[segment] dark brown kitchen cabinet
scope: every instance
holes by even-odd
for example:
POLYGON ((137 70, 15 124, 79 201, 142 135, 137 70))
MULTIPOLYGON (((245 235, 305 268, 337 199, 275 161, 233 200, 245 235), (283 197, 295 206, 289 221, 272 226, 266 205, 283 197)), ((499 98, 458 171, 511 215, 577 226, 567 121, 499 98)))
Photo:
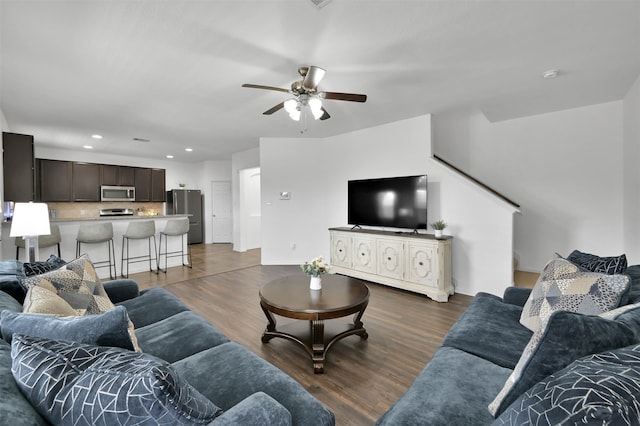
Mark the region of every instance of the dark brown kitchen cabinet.
POLYGON ((166 201, 165 178, 165 169, 151 169, 151 201, 156 202, 162 202, 166 201))
POLYGON ((2 132, 3 150, 4 195, 5 201, 24 202, 33 201, 35 194, 35 170, 34 157, 33 136, 13 133, 2 132))
POLYGON ((152 176, 150 168, 135 168, 134 171, 136 196, 135 199, 137 201, 142 201, 146 202, 151 201, 151 176, 152 176))
POLYGON ((68 202, 72 201, 72 176, 73 168, 71 162, 65 161, 42 159, 38 159, 37 164, 38 186, 39 190, 38 194, 40 201, 49 202, 68 202))
POLYGON ((90 201, 95 202, 100 201, 100 190, 101 172, 99 164, 92 163, 74 162, 72 166, 72 177, 73 199, 75 201, 90 201))
POLYGON ((134 167, 102 164, 100 165, 101 171, 101 176, 100 185, 106 185, 131 186, 135 185, 134 167))

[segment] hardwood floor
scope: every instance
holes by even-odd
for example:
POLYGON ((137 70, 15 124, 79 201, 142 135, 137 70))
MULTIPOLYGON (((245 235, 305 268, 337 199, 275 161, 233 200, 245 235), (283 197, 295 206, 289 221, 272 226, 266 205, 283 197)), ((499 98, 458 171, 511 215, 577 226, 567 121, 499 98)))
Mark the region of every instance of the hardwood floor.
MULTIPOLYGON (((337 425, 372 425, 406 390, 442 342, 444 336, 451 326, 467 308, 472 298, 464 295, 453 295, 448 303, 438 303, 424 296, 368 282, 371 293, 369 305, 363 317, 363 323, 369 335, 368 341, 362 340, 357 336, 350 336, 336 343, 328 353, 324 374, 314 375, 311 361, 306 352, 295 343, 282 339, 273 339, 267 344, 260 343, 267 321, 259 305, 258 291, 263 284, 278 277, 302 273, 298 266, 260 266, 260 250, 253 250, 243 253, 232 252, 230 244, 192 245, 193 269, 178 267, 169 268, 167 274, 140 273, 130 275, 144 288, 157 285, 165 287, 226 334, 229 339, 236 341, 286 372, 335 413, 337 425)), ((278 317, 278 324, 294 321, 278 317)), ((351 317, 334 321, 348 323, 351 317)))

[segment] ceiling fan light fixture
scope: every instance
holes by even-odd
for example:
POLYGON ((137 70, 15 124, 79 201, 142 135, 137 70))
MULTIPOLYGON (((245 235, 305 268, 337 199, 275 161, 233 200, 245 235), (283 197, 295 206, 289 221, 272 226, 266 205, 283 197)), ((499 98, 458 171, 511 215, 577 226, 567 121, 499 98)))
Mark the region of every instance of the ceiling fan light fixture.
POLYGON ((312 98, 308 100, 308 104, 309 108, 310 108, 315 120, 316 120, 323 116, 324 112, 322 108, 322 103, 320 99, 315 97, 312 98))
POLYGON ((297 110, 298 110, 298 101, 295 99, 290 99, 284 102, 284 109, 290 114, 291 114, 297 110))

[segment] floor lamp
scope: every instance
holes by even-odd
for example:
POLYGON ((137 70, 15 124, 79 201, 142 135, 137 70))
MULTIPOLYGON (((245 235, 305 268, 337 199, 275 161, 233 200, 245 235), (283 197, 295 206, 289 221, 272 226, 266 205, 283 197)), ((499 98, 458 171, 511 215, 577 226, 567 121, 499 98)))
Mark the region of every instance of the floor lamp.
POLYGON ((38 235, 51 235, 48 208, 47 203, 36 203, 30 202, 28 203, 15 203, 14 211, 10 231, 10 237, 22 237, 25 241, 25 248, 28 255, 28 262, 35 262, 39 260, 38 243, 38 235))

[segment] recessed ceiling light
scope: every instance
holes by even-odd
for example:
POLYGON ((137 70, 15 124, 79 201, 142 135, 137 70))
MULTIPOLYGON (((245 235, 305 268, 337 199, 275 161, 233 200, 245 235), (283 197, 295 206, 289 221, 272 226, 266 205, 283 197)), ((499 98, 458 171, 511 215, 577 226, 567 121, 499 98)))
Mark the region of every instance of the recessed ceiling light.
POLYGON ((93 149, 93 146, 89 145, 84 145, 83 148, 86 149, 93 149))
POLYGON ((101 135, 97 134, 93 134, 91 137, 95 139, 102 139, 103 137, 101 135))
POLYGON ((542 75, 544 79, 550 79, 558 77, 559 71, 558 69, 550 69, 552 70, 545 71, 542 75))
POLYGON ((194 150, 191 148, 185 148, 185 151, 187 152, 191 152, 194 150))
POLYGON ((166 158, 171 159, 175 158, 174 157, 173 155, 166 155, 166 158))

